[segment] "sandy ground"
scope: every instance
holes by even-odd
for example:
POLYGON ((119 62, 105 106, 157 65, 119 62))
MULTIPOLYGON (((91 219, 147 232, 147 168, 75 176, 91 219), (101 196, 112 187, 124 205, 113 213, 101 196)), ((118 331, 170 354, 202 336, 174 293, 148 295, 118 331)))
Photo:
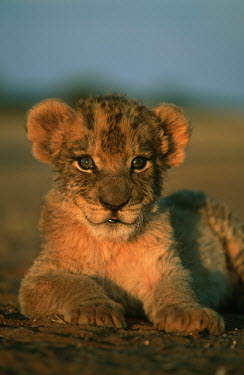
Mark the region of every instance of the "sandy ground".
POLYGON ((220 375, 233 374, 243 374, 244 362, 244 317, 233 315, 225 315, 227 326, 226 333, 219 336, 177 336, 155 331, 149 323, 137 320, 128 320, 128 329, 118 331, 108 328, 97 328, 85 326, 74 326, 50 320, 28 320, 19 315, 16 299, 16 293, 1 295, 0 313, 0 374, 98 374, 102 373, 111 374, 212 374, 220 375))
MULTIPOLYGON (((0 374, 12 375, 17 374, 98 374, 102 373, 111 374, 206 374, 224 375, 244 374, 244 315, 225 313, 226 332, 218 336, 201 335, 179 336, 155 331, 148 322, 137 319, 128 319, 128 329, 120 330, 68 325, 58 319, 54 320, 28 320, 19 313, 17 297, 20 280, 39 251, 39 241, 37 229, 38 215, 41 205, 41 200, 50 183, 50 173, 47 167, 32 160, 28 143, 25 139, 24 124, 24 112, 0 113, 0 154, 1 182, 0 186, 1 208, 0 227, 1 231, 0 246, 1 255, 0 274, 0 374)), ((244 175, 243 171, 244 153, 244 114, 227 112, 203 112, 191 113, 195 129, 187 159, 183 166, 170 174, 166 186, 166 193, 179 189, 186 188, 201 190, 224 201, 244 220, 244 175)))

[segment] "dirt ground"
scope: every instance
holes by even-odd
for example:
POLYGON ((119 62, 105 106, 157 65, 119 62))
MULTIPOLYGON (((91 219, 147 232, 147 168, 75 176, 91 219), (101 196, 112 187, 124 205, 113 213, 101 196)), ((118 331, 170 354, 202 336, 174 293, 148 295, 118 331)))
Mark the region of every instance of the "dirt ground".
MULTIPOLYGON (((0 242, 1 261, 0 268, 0 375, 59 374, 131 374, 208 374, 223 375, 244 374, 244 316, 231 313, 223 313, 226 323, 226 332, 218 336, 198 335, 182 336, 158 332, 146 321, 128 318, 128 329, 120 330, 68 325, 59 319, 29 320, 20 315, 17 298, 20 280, 39 251, 39 242, 37 226, 42 197, 48 189, 50 182, 50 173, 47 167, 31 159, 29 144, 25 141, 24 120, 24 112, 0 112, 0 162, 1 172, 0 195, 1 199, 0 224, 1 235, 0 242)), ((244 153, 244 113, 200 112, 191 114, 195 130, 187 159, 184 165, 176 171, 170 173, 166 187, 166 193, 183 188, 202 190, 224 201, 244 220, 244 175, 243 171, 244 153)))

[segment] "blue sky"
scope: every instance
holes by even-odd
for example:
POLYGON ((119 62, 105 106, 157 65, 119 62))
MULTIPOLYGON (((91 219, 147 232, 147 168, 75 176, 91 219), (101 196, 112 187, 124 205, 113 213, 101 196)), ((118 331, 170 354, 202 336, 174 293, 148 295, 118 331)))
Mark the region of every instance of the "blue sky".
POLYGON ((78 76, 98 76, 116 82, 129 92, 154 87, 181 87, 198 94, 208 94, 235 99, 244 99, 244 0, 238 0, 29 0, 0 0, 0 80, 11 89, 15 87, 20 90, 28 87, 37 90, 44 90, 60 82, 71 80, 78 76))

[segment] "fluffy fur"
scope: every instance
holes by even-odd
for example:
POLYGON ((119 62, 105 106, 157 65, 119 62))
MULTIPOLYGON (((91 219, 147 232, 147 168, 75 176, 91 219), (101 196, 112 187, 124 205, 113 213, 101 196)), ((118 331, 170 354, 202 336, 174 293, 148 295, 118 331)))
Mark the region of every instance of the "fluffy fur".
POLYGON ((173 332, 207 331, 216 335, 224 330, 224 321, 216 311, 231 299, 238 286, 243 292, 244 272, 244 227, 224 206, 197 192, 183 191, 163 198, 163 181, 167 169, 179 165, 183 160, 189 136, 189 125, 182 110, 171 104, 162 104, 151 110, 139 103, 121 96, 110 95, 82 100, 73 108, 58 100, 46 100, 33 107, 28 114, 28 137, 33 145, 33 153, 37 159, 52 165, 54 173, 53 187, 47 196, 41 216, 40 227, 43 240, 42 252, 23 279, 20 291, 20 302, 22 313, 31 318, 61 314, 66 322, 76 324, 88 324, 126 328, 125 314, 145 314, 157 329, 173 332))

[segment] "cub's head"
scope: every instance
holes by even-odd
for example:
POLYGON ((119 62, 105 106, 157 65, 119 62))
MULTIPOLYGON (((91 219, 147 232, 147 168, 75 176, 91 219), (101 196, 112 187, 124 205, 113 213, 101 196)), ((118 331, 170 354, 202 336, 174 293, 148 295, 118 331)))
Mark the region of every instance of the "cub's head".
POLYGON ((169 168, 179 165, 183 159, 189 136, 189 128, 188 123, 181 109, 171 104, 162 104, 151 110, 139 103, 121 96, 110 95, 90 98, 80 101, 75 108, 55 99, 43 101, 32 108, 28 115, 28 137, 33 145, 33 153, 35 157, 44 162, 52 164, 55 171, 55 187, 69 204, 70 210, 74 209, 79 212, 78 219, 85 223, 94 235, 107 238, 115 241, 127 240, 137 234, 155 210, 155 203, 162 192, 164 172, 169 168))

